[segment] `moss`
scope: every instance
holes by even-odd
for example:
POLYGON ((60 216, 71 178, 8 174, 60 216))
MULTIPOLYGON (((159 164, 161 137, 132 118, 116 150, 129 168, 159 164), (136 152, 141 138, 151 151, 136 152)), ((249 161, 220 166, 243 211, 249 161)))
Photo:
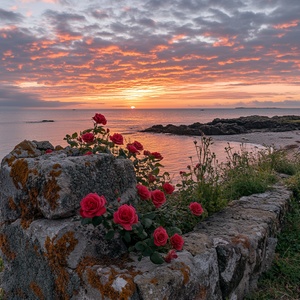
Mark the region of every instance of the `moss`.
POLYGON ((43 294, 42 290, 35 282, 31 282, 30 285, 30 287, 31 289, 38 298, 39 299, 44 300, 45 298, 43 294))
POLYGON ((15 186, 19 189, 19 183, 21 183, 21 186, 24 187, 28 179, 29 173, 28 164, 26 160, 22 159, 18 159, 15 163, 12 164, 11 168, 10 175, 13 181, 15 186))
POLYGON ((46 253, 43 255, 47 258, 49 266, 56 277, 55 284, 56 292, 58 293, 59 299, 65 300, 70 299, 69 294, 68 296, 67 290, 69 282, 69 275, 66 269, 67 265, 67 259, 70 254, 75 248, 79 241, 74 237, 74 232, 66 232, 61 238, 57 239, 57 236, 53 237, 52 239, 49 237, 46 238, 45 245, 46 253))
POLYGON ((0 234, 0 248, 2 252, 6 257, 10 261, 15 259, 16 255, 15 253, 11 251, 7 236, 3 234, 0 234))

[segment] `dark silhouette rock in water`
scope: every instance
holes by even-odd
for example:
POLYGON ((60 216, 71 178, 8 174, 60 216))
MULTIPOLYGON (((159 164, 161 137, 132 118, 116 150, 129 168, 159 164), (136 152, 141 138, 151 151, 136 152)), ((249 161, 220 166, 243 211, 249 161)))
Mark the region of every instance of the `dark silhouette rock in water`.
POLYGON ((223 119, 217 118, 210 122, 204 124, 199 122, 194 123, 190 125, 178 125, 169 124, 165 126, 161 125, 154 125, 142 131, 142 132, 165 133, 180 135, 191 135, 195 136, 208 135, 229 135, 262 131, 280 132, 296 130, 300 129, 300 116, 291 115, 287 116, 278 116, 270 117, 254 115, 252 116, 242 117, 230 119, 223 119))

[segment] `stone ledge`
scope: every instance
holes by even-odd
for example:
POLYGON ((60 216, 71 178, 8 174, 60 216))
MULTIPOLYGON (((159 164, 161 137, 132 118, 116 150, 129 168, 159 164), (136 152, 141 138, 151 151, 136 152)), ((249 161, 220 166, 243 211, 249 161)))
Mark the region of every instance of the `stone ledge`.
MULTIPOLYGON (((100 228, 83 227, 78 220, 72 216, 56 220, 42 214, 37 218, 33 218, 24 224, 18 213, 18 203, 23 203, 31 195, 33 200, 38 198, 39 187, 36 194, 32 194, 32 184, 38 181, 42 174, 37 174, 29 167, 22 178, 18 172, 10 172, 13 167, 25 162, 30 166, 32 159, 37 163, 48 161, 56 162, 56 156, 42 157, 30 143, 26 143, 26 150, 31 145, 30 151, 35 151, 33 157, 25 156, 9 156, 3 161, 0 179, 1 218, 0 231, 0 250, 5 264, 1 284, 7 299, 69 299, 76 300, 100 299, 160 300, 243 299, 245 295, 256 287, 257 280, 261 273, 269 268, 275 254, 276 236, 281 228, 284 216, 288 210, 291 193, 284 185, 277 185, 271 190, 262 194, 251 195, 232 202, 227 208, 198 224, 193 231, 185 235, 185 250, 178 253, 178 258, 169 264, 155 265, 146 258, 139 262, 133 254, 125 260, 122 255, 126 252, 125 246, 117 239, 110 242, 103 239, 104 234, 100 228), (12 181, 11 174, 15 175, 15 182, 12 181), (16 188, 12 195, 12 187, 16 188)), ((122 193, 131 195, 135 185, 133 172, 126 174, 127 165, 122 160, 117 163, 105 156, 96 156, 92 158, 75 158, 78 160, 105 161, 106 166, 120 176, 119 185, 122 193), (121 181, 125 175, 127 182, 121 181)), ((115 183, 116 177, 111 175, 110 182, 115 183)), ((98 168, 95 172, 95 178, 101 178, 101 172, 97 177, 98 168)), ((95 185, 101 191, 105 185, 95 185)), ((74 176, 68 175, 69 180, 64 182, 70 182, 74 176)), ((113 189, 105 191, 113 195, 113 189)), ((62 184, 61 191, 67 188, 62 184)), ((66 161, 74 159, 68 157, 66 161)))
MULTIPOLYGON (((211 217, 197 226, 194 231, 185 235, 185 250, 179 253, 179 257, 170 264, 165 264, 160 266, 154 265, 146 258, 139 262, 135 261, 118 267, 118 263, 105 268, 101 266, 93 266, 93 272, 98 275, 100 285, 94 282, 92 289, 80 290, 78 295, 71 299, 115 299, 109 295, 115 295, 112 290, 117 291, 118 299, 130 299, 159 300, 172 299, 176 300, 207 299, 244 299, 245 295, 256 288, 257 281, 260 275, 269 268, 273 259, 277 242, 276 235, 280 231, 284 215, 288 210, 291 193, 283 186, 277 185, 270 191, 264 193, 242 198, 233 202, 229 207, 211 217), (120 278, 124 279, 123 285, 118 285, 120 278)), ((92 283, 87 269, 83 276, 86 287, 92 283)))

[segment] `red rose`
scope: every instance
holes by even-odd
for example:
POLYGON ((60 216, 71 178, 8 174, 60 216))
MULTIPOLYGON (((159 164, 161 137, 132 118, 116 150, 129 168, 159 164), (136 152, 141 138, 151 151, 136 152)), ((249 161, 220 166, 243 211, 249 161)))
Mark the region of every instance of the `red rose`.
POLYGON ((200 216, 204 211, 201 205, 202 204, 200 204, 197 202, 191 202, 189 206, 190 209, 192 213, 193 214, 197 216, 200 216))
POLYGON ((135 154, 139 154, 139 152, 137 148, 132 144, 127 144, 127 148, 129 152, 135 154))
POLYGON ((98 113, 97 112, 93 118, 92 119, 96 122, 94 123, 106 125, 107 121, 105 117, 104 116, 104 115, 98 113))
POLYGON ((151 155, 156 159, 162 160, 163 159, 162 155, 158 152, 152 152, 151 155))
POLYGON ((183 240, 182 236, 178 235, 176 232, 170 239, 170 242, 173 248, 177 250, 182 250, 183 244, 184 244, 184 240, 183 240))
POLYGON ((163 184, 162 187, 166 194, 172 194, 175 189, 175 187, 169 183, 167 182, 163 184))
POLYGON ((141 151, 142 150, 144 149, 142 144, 140 142, 136 141, 134 141, 133 144, 136 149, 141 151))
POLYGON ((140 184, 136 185, 136 187, 138 192, 138 196, 139 195, 141 199, 146 200, 151 198, 151 193, 146 186, 140 184))
POLYGON ((47 154, 49 154, 53 152, 53 151, 54 150, 48 149, 44 152, 47 154))
POLYGON ((122 135, 118 133, 114 133, 111 137, 110 135, 110 140, 114 143, 118 145, 123 145, 123 137, 122 135))
POLYGON ((164 259, 167 263, 170 263, 172 259, 175 259, 179 256, 175 253, 177 252, 173 249, 169 251, 167 255, 164 259))
POLYGON ((149 183, 153 183, 156 179, 156 177, 154 175, 150 174, 149 173, 148 178, 149 183))
POLYGON ((94 141, 95 137, 93 133, 90 133, 89 132, 82 134, 81 137, 82 140, 87 143, 92 143, 94 141))
POLYGON ((86 156, 91 155, 94 153, 90 151, 87 151, 84 155, 86 156))
POLYGON ((92 218, 96 216, 100 216, 104 214, 106 210, 105 206, 107 202, 104 196, 100 196, 96 193, 90 193, 85 197, 81 200, 80 205, 81 206, 80 211, 80 215, 84 218, 92 218))
POLYGON ((161 191, 159 190, 155 190, 151 192, 151 197, 152 201, 156 208, 158 208, 163 204, 166 202, 165 194, 161 191))
POLYGON ((144 150, 143 154, 146 156, 148 156, 152 153, 150 151, 146 150, 144 150))
POLYGON ((162 246, 166 245, 166 244, 168 240, 168 235, 166 230, 161 226, 154 230, 153 234, 154 240, 154 244, 157 246, 162 246))
POLYGON ((113 219, 116 224, 120 224, 125 230, 132 230, 132 225, 138 223, 138 217, 136 213, 136 211, 134 207, 130 205, 125 204, 121 206, 120 206, 116 212, 114 212, 113 217, 113 219))

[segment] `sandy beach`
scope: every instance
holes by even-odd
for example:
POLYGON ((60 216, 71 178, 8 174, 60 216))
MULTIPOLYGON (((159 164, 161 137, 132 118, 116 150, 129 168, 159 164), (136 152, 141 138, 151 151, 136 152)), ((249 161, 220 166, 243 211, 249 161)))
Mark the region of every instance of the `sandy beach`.
POLYGON ((295 131, 277 132, 256 132, 244 134, 230 135, 220 135, 212 136, 213 140, 220 141, 237 142, 244 143, 248 143, 267 146, 271 146, 277 149, 292 149, 295 151, 299 151, 300 145, 300 129, 295 131))

